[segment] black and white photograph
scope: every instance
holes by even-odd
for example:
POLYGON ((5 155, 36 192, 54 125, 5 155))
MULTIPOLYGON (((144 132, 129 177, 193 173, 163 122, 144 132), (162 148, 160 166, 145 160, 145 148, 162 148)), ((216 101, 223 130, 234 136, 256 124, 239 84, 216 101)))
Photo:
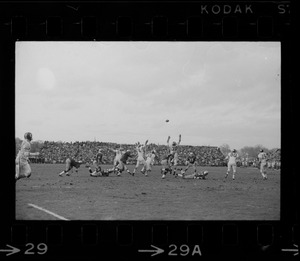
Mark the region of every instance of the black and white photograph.
POLYGON ((17 41, 15 45, 15 183, 15 220, 201 220, 280 220, 281 172, 281 42, 223 41, 157 41, 102 41, 17 41))

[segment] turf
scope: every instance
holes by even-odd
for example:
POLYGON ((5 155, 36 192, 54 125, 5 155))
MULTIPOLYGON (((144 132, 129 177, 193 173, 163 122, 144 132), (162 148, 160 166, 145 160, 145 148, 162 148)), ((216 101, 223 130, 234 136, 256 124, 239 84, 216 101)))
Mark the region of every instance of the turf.
MULTIPOLYGON (((88 170, 83 164, 77 173, 73 172, 70 176, 59 177, 58 173, 66 167, 61 164, 32 164, 32 174, 30 178, 18 180, 16 184, 16 220, 57 220, 57 217, 28 205, 33 204, 70 220, 280 220, 280 171, 268 170, 268 180, 263 180, 257 168, 238 168, 235 180, 230 175, 225 180, 226 167, 198 167, 199 170, 208 170, 209 173, 206 180, 200 180, 176 178, 169 173, 165 179, 161 179, 160 166, 155 166, 147 178, 138 170, 134 177, 124 172, 120 178, 113 174, 108 177, 90 177, 88 170)), ((128 166, 132 172, 134 166, 128 166)), ((112 166, 102 166, 107 169, 112 166)))

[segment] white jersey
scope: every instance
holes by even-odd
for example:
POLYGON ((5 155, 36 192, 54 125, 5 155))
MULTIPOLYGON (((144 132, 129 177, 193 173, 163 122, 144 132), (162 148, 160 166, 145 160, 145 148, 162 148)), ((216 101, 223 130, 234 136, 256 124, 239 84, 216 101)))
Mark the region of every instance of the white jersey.
POLYGON ((267 154, 264 152, 262 152, 258 154, 258 157, 261 163, 265 164, 267 161, 267 154))
POLYGON ((148 153, 147 155, 146 162, 150 164, 153 164, 154 163, 155 155, 154 153, 148 153))
POLYGON ((231 164, 236 164, 236 160, 238 156, 238 154, 234 152, 230 152, 227 157, 228 159, 228 163, 231 164))
POLYGON ((28 160, 29 154, 30 156, 31 145, 29 141, 27 140, 23 140, 22 144, 17 156, 17 159, 22 162, 27 162, 28 160))
POLYGON ((115 150, 116 155, 115 156, 115 160, 120 160, 120 159, 122 155, 122 151, 120 149, 116 149, 118 150, 115 150))
POLYGON ((136 148, 138 156, 138 159, 144 159, 144 148, 143 150, 144 147, 143 146, 140 146, 136 147, 136 148))

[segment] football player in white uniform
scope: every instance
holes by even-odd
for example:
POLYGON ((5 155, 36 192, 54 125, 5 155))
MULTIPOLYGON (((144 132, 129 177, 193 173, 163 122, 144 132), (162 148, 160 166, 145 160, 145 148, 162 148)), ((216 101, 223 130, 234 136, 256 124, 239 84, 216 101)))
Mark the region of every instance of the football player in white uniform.
POLYGON ((267 154, 262 150, 264 149, 261 149, 259 155, 258 153, 258 158, 260 165, 260 172, 264 180, 268 179, 267 178, 266 170, 267 166, 267 154))
POLYGON ((119 148, 113 149, 109 149, 115 153, 115 157, 113 163, 113 168, 115 168, 119 163, 121 158, 124 153, 124 149, 120 146, 119 148))
POLYGON ((153 167, 150 167, 154 165, 154 161, 156 157, 156 151, 153 149, 152 151, 146 154, 146 159, 145 164, 141 171, 141 172, 145 174, 145 176, 148 176, 149 172, 151 172, 152 168, 153 167))
POLYGON ((237 152, 234 148, 230 153, 229 152, 225 159, 228 159, 228 165, 227 163, 228 168, 226 173, 225 178, 227 178, 232 168, 233 172, 232 178, 233 180, 235 179, 236 171, 236 163, 238 156, 237 152))
POLYGON ((144 145, 143 145, 138 142, 136 145, 136 149, 135 147, 138 157, 137 155, 137 160, 136 165, 133 170, 133 176, 135 173, 137 168, 141 165, 142 165, 144 169, 144 167, 146 164, 145 157, 144 159, 145 155, 145 152, 148 141, 147 139, 144 145))
POLYGON ((29 162, 29 158, 31 154, 30 152, 31 148, 32 133, 28 132, 27 131, 24 135, 24 139, 21 145, 20 149, 18 153, 15 161, 16 165, 16 169, 15 178, 16 181, 21 178, 29 178, 31 175, 31 168, 29 162))
POLYGON ((173 155, 173 175, 176 175, 177 167, 179 158, 178 157, 178 146, 180 145, 181 139, 181 133, 179 136, 179 140, 177 144, 174 140, 171 145, 169 142, 170 140, 170 135, 169 137, 168 135, 167 144, 169 148, 169 153, 173 155))

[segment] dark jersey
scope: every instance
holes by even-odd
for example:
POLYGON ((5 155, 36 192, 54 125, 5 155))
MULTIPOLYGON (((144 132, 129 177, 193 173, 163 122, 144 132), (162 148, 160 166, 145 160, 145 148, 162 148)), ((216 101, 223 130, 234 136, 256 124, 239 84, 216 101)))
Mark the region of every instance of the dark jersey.
POLYGON ((70 167, 71 166, 72 167, 79 168, 81 164, 73 159, 71 159, 70 167))
POLYGON ((103 165, 102 157, 103 159, 103 154, 101 153, 97 153, 96 157, 96 161, 99 165, 100 164, 102 163, 103 165))
POLYGON ((162 160, 169 160, 173 159, 174 155, 170 153, 171 154, 167 154, 162 157, 162 160))
POLYGON ((187 160, 189 163, 194 164, 196 160, 196 156, 194 155, 190 155, 192 156, 188 156, 187 160))
POLYGON ((129 157, 131 157, 130 152, 125 152, 121 157, 120 161, 121 160, 123 163, 127 164, 126 163, 129 157))

